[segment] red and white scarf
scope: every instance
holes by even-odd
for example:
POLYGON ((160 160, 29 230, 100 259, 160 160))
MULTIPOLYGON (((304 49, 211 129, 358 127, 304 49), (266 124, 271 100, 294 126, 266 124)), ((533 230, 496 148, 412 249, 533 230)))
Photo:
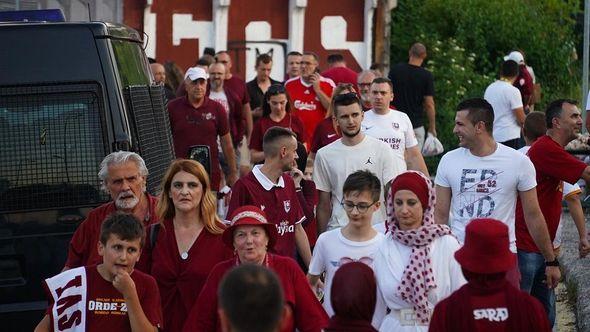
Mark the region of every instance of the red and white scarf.
POLYGON ((71 332, 82 332, 86 330, 86 314, 87 292, 87 279, 85 266, 65 271, 51 278, 45 279, 46 289, 50 296, 51 317, 51 324, 55 332, 60 332, 64 331, 71 332))
POLYGON ((430 245, 437 238, 451 234, 450 228, 446 225, 434 224, 434 208, 436 200, 433 186, 431 180, 425 176, 421 172, 411 171, 407 171, 419 174, 426 183, 429 190, 428 206, 424 210, 422 226, 416 229, 403 231, 399 229, 399 224, 395 216, 394 209, 394 193, 390 189, 386 199, 387 221, 387 233, 391 233, 388 237, 400 243, 412 248, 409 264, 405 268, 400 285, 397 290, 397 295, 406 301, 412 304, 416 315, 417 321, 423 324, 428 324, 430 319, 430 310, 428 306, 428 291, 436 287, 430 254, 430 245))

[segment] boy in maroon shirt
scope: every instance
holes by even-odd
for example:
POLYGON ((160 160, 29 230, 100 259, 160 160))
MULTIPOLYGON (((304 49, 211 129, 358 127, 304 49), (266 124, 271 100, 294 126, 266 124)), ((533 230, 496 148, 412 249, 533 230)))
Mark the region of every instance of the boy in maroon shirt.
POLYGON ((50 302, 46 315, 36 328, 34 332, 49 331, 107 331, 111 332, 128 331, 157 331, 161 327, 162 317, 159 292, 155 280, 150 276, 133 269, 139 258, 145 237, 144 227, 132 214, 114 213, 102 223, 98 252, 104 258, 101 264, 70 269, 46 280, 45 286, 50 302))
POLYGON ((276 225, 279 237, 275 246, 275 252, 280 255, 294 258, 297 249, 305 265, 308 266, 311 258, 311 252, 308 239, 302 224, 305 219, 303 211, 299 203, 295 185, 293 180, 286 172, 291 170, 296 166, 297 152, 297 141, 293 132, 288 129, 274 126, 268 129, 263 139, 263 147, 265 160, 263 165, 256 165, 251 172, 238 180, 232 188, 231 198, 227 215, 231 215, 234 210, 245 205, 252 205, 257 206, 267 214, 268 220, 276 225))

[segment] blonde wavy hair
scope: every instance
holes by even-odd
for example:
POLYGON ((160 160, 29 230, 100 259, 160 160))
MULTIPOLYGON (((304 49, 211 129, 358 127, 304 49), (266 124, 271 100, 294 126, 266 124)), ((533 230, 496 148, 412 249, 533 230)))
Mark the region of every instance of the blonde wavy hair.
POLYGON ((175 208, 172 200, 169 196, 172 180, 177 173, 183 171, 193 175, 198 178, 203 188, 203 194, 198 207, 199 215, 207 230, 213 234, 221 234, 224 230, 223 224, 216 213, 216 198, 211 190, 209 177, 204 167, 199 163, 193 160, 183 159, 176 159, 169 167, 161 183, 161 194, 158 201, 157 208, 157 214, 160 220, 160 223, 163 227, 163 221, 167 219, 172 219, 175 215, 175 208))

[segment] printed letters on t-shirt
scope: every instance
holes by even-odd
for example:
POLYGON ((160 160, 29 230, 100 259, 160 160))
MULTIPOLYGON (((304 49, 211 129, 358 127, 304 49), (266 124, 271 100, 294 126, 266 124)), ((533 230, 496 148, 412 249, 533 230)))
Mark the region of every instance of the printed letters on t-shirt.
POLYGON ((501 189, 497 187, 497 180, 498 176, 502 171, 498 172, 490 169, 463 169, 461 174, 460 187, 458 197, 460 203, 459 214, 461 218, 476 218, 489 217, 494 211, 496 205, 492 195, 501 189))

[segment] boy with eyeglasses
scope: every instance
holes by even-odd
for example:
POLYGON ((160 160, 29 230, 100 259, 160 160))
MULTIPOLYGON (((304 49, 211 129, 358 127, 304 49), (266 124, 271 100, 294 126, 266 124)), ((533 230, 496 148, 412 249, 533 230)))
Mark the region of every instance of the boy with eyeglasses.
MULTIPOLYGON (((345 226, 348 222, 348 217, 340 204, 343 199, 342 187, 347 177, 355 171, 366 169, 374 173, 381 183, 387 183, 405 170, 405 163, 394 156, 389 145, 365 134, 361 131, 361 124, 364 116, 357 93, 348 93, 335 96, 334 101, 333 115, 342 137, 319 150, 314 161, 313 179, 319 192, 319 199, 317 209, 317 216, 318 229, 320 233, 330 229, 345 226)), ((382 222, 385 218, 385 209, 381 208, 373 217, 373 224, 382 222)))
MULTIPOLYGON (((337 270, 344 264, 357 261, 366 264, 372 268, 374 256, 380 244, 385 238, 383 234, 376 231, 372 225, 373 214, 378 210, 381 204, 379 200, 381 192, 381 183, 375 175, 367 170, 359 170, 348 176, 343 186, 343 192, 344 196, 341 204, 349 219, 349 223, 343 227, 326 232, 320 235, 316 243, 308 273, 308 279, 312 287, 316 290, 316 294, 321 293, 322 284, 319 277, 325 272, 325 293, 323 306, 330 317, 334 314, 330 298, 332 280, 337 270)), ((385 312, 375 312, 372 322, 379 322, 384 316, 385 312)), ((378 302, 381 301, 378 295, 378 302)))

